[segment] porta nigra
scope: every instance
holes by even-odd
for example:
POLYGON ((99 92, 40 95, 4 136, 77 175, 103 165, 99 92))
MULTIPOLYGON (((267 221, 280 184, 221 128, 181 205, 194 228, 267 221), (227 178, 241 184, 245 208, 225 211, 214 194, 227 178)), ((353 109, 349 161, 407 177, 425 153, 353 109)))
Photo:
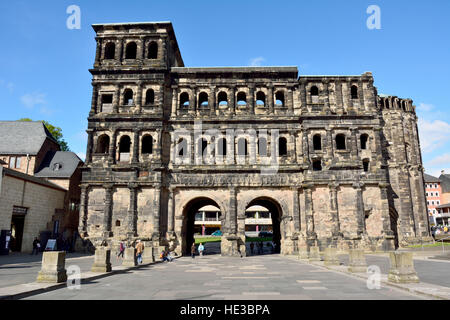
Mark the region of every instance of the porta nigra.
POLYGON ((158 250, 163 246, 184 255, 193 241, 194 215, 202 207, 209 205, 219 208, 222 233, 221 254, 232 256, 245 255, 245 210, 251 206, 258 205, 270 210, 273 223, 274 238, 281 249, 281 254, 296 254, 311 247, 363 248, 370 250, 390 250, 429 239, 429 234, 423 178, 423 170, 415 109, 412 100, 378 94, 371 73, 342 76, 299 76, 297 67, 223 67, 185 68, 171 22, 95 24, 97 46, 94 66, 91 70, 93 91, 88 121, 88 139, 86 163, 83 169, 79 229, 81 236, 96 245, 116 246, 120 240, 132 243, 138 239, 158 250))

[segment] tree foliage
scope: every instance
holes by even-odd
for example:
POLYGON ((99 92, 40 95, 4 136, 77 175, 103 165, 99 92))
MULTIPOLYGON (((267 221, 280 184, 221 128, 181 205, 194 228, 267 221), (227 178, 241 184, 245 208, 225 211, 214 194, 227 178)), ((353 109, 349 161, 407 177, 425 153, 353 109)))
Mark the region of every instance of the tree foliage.
MULTIPOLYGON (((60 145, 61 151, 70 151, 69 147, 67 143, 63 138, 62 129, 59 127, 54 126, 48 122, 44 120, 39 120, 39 121, 43 122, 46 127, 59 144, 60 145)), ((33 121, 32 119, 28 118, 22 118, 20 119, 16 121, 33 121)))

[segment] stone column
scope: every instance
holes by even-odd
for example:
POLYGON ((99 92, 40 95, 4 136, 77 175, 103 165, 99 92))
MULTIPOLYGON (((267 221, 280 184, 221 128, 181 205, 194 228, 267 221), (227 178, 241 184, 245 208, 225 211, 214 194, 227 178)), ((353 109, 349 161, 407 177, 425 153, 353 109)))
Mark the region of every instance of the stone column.
POLYGON ((309 244, 310 245, 314 245, 317 238, 317 236, 315 232, 314 221, 314 211, 312 195, 312 190, 314 186, 311 184, 303 184, 303 186, 305 197, 305 207, 306 229, 306 234, 309 244))
POLYGON ((42 266, 37 278, 37 282, 42 283, 59 283, 67 281, 67 275, 65 267, 65 251, 52 251, 54 252, 48 251, 50 252, 43 252, 42 262, 42 266))
POLYGON ((95 115, 97 113, 101 111, 99 110, 98 109, 97 102, 99 97, 98 90, 98 84, 93 83, 92 85, 93 87, 93 91, 91 103, 91 107, 89 115, 91 117, 95 115))
POLYGON ((168 237, 166 238, 170 238, 173 236, 174 232, 174 188, 169 188, 168 201, 168 237))
POLYGON ((381 244, 381 248, 380 249, 384 251, 388 251, 395 250, 395 242, 394 244, 395 239, 393 231, 391 229, 391 224, 389 206, 388 194, 387 189, 390 185, 387 183, 379 183, 380 193, 381 208, 382 220, 382 225, 383 227, 382 234, 384 238, 381 244))
POLYGON ((352 128, 351 131, 351 147, 350 145, 351 151, 350 149, 352 160, 357 160, 358 156, 358 151, 357 134, 357 130, 356 128, 352 128))
POLYGON ((302 79, 300 79, 300 94, 301 106, 302 110, 301 113, 303 114, 307 112, 307 101, 306 96, 307 98, 306 87, 306 80, 302 79))
POLYGON ((120 61, 122 61, 123 42, 123 40, 118 40, 117 51, 116 49, 115 56, 115 60, 120 61))
POLYGON ((365 185, 361 183, 355 183, 354 182, 353 187, 356 191, 356 209, 357 231, 357 236, 360 237, 365 233, 365 218, 364 205, 363 198, 362 189, 365 185))
POLYGON ((358 83, 358 92, 359 98, 360 110, 365 111, 367 111, 367 108, 365 106, 364 91, 363 82, 360 80, 358 83))
POLYGON ((347 80, 346 85, 346 90, 344 90, 344 97, 345 95, 344 101, 347 101, 348 104, 347 109, 348 112, 352 112, 354 111, 353 106, 353 102, 351 98, 351 90, 352 82, 349 80, 347 80))
POLYGON ((359 249, 350 249, 349 252, 349 262, 348 271, 352 273, 366 273, 367 271, 367 265, 365 255, 364 256, 364 251, 359 249))
POLYGON ((302 141, 303 159, 303 163, 308 164, 310 163, 309 156, 309 151, 308 134, 308 130, 304 130, 302 134, 302 141))
POLYGON ((138 113, 141 113, 142 111, 142 81, 139 81, 138 83, 136 95, 136 103, 135 103, 137 110, 138 113))
POLYGON ((324 253, 324 265, 327 266, 339 266, 340 264, 340 263, 337 256, 337 249, 335 248, 325 248, 324 253))
POLYGON ((274 99, 273 86, 271 83, 268 87, 268 89, 267 99, 269 110, 269 114, 273 114, 274 112, 274 99))
POLYGON ((336 98, 336 105, 338 113, 338 114, 342 114, 344 110, 344 104, 342 90, 342 85, 341 81, 337 80, 335 83, 336 88, 335 92, 336 98))
POLYGON ((101 55, 102 51, 102 39, 98 37, 96 37, 96 53, 95 57, 94 68, 96 68, 100 66, 101 55))
POLYGON ((209 98, 208 105, 209 103, 210 112, 210 116, 212 117, 216 115, 216 87, 210 87, 210 93, 208 97, 209 98))
POLYGON ((104 228, 103 237, 106 239, 110 237, 112 232, 112 221, 113 191, 113 185, 111 184, 106 184, 102 186, 105 190, 105 203, 103 220, 103 224, 104 228))
POLYGON ((80 186, 81 191, 80 198, 80 219, 79 228, 78 228, 80 236, 85 237, 89 236, 88 235, 87 231, 88 209, 88 186, 84 184, 80 186))
POLYGON ((189 96, 189 102, 188 113, 191 114, 195 114, 196 112, 196 91, 195 87, 191 87, 191 92, 189 96))
POLYGON ((333 143, 332 130, 330 129, 326 129, 326 144, 321 146, 323 147, 321 148, 326 148, 328 159, 330 162, 334 157, 334 152, 333 143))
POLYGON ((87 149, 86 154, 86 158, 85 165, 87 165, 91 163, 92 161, 92 155, 94 146, 93 145, 93 129, 89 129, 85 131, 88 133, 87 149))
POLYGON ((112 132, 111 139, 109 149, 109 157, 108 162, 112 163, 110 164, 115 164, 116 162, 116 149, 117 139, 117 135, 115 131, 112 132))
POLYGON ((139 131, 137 130, 135 130, 133 134, 134 134, 133 141, 133 147, 132 162, 133 164, 137 164, 139 161, 139 147, 140 143, 139 138, 139 131))
POLYGON ((293 214, 294 228, 296 233, 298 233, 300 230, 300 216, 301 216, 299 200, 300 192, 300 188, 296 187, 292 188, 292 189, 294 197, 293 198, 293 214))
POLYGON ((249 104, 249 111, 250 115, 256 114, 255 113, 255 89, 254 85, 250 85, 252 86, 249 86, 249 96, 248 100, 249 104))
POLYGON ((232 235, 237 235, 238 231, 237 224, 238 213, 237 212, 237 192, 235 187, 231 187, 229 193, 230 191, 230 203, 229 207, 230 209, 228 223, 229 233, 232 235))
POLYGON ((288 89, 288 113, 292 115, 293 113, 294 115, 294 93, 295 87, 293 86, 289 88, 288 89))
POLYGON ((235 96, 236 94, 235 90, 236 91, 234 86, 232 86, 231 88, 230 86, 230 91, 229 98, 230 102, 231 114, 235 115, 236 113, 236 102, 235 104, 236 98, 235 96))
POLYGON ((138 185, 135 183, 130 183, 128 186, 130 193, 130 201, 128 213, 127 226, 127 232, 128 238, 131 238, 137 236, 137 195, 138 185))
POLYGON ((119 112, 120 98, 120 92, 121 86, 119 85, 117 85, 115 89, 115 91, 113 99, 113 113, 117 113, 119 112))
POLYGON ((326 113, 328 114, 330 113, 329 96, 329 80, 325 79, 322 81, 324 90, 323 89, 324 101, 324 108, 326 113))
POLYGON ((173 86, 172 95, 172 100, 171 113, 171 117, 174 118, 177 116, 178 112, 178 97, 179 91, 177 86, 173 86))
POLYGON ((160 232, 160 209, 161 185, 162 184, 158 183, 154 185, 155 191, 154 195, 155 193, 153 204, 153 218, 154 224, 153 222, 154 227, 152 239, 155 243, 156 241, 159 246, 160 232))
POLYGON ((336 183, 331 183, 329 184, 330 196, 330 210, 331 218, 333 226, 332 231, 332 236, 334 240, 336 240, 341 237, 340 227, 339 214, 338 206, 337 189, 340 185, 336 183))

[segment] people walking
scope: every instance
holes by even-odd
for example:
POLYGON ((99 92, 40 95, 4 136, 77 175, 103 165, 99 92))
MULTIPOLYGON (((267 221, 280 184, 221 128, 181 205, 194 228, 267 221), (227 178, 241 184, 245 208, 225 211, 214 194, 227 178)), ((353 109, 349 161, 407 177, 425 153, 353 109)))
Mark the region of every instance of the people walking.
POLYGON ((264 245, 263 242, 259 242, 258 247, 258 254, 263 254, 263 249, 264 245))
POLYGON ((33 255, 35 252, 36 256, 39 252, 40 246, 40 242, 36 236, 35 238, 32 245, 33 245, 33 247, 31 255, 33 255))
POLYGON ((120 256, 123 260, 124 256, 125 246, 122 240, 119 245, 119 251, 117 257, 120 258, 120 256))
POLYGON ((202 256, 203 256, 204 248, 203 244, 201 242, 198 247, 199 255, 202 256))
POLYGON ((137 262, 138 264, 142 264, 142 256, 144 249, 144 244, 139 240, 137 240, 136 251, 137 258, 137 262))
POLYGON ((254 242, 251 242, 250 245, 250 251, 253 256, 254 250, 254 245, 255 247, 254 242))
POLYGON ((192 258, 195 258, 195 250, 196 252, 195 242, 194 242, 191 247, 191 254, 192 258))

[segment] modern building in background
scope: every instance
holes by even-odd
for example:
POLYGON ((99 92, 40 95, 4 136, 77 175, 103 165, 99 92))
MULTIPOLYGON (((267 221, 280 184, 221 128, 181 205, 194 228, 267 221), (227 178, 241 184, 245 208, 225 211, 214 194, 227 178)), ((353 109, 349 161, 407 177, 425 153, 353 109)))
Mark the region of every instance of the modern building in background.
POLYGON ((13 251, 31 252, 33 238, 39 237, 44 246, 48 238, 73 240, 77 237, 79 213, 81 170, 83 163, 73 152, 62 152, 58 143, 42 122, 1 121, 0 126, 0 162, 2 174, 0 178, 0 230, 10 230, 12 235, 10 244, 13 251))
POLYGON ((424 175, 428 212, 430 221, 430 226, 449 226, 450 208, 450 175, 442 171, 439 178, 431 176, 427 174, 424 175))

